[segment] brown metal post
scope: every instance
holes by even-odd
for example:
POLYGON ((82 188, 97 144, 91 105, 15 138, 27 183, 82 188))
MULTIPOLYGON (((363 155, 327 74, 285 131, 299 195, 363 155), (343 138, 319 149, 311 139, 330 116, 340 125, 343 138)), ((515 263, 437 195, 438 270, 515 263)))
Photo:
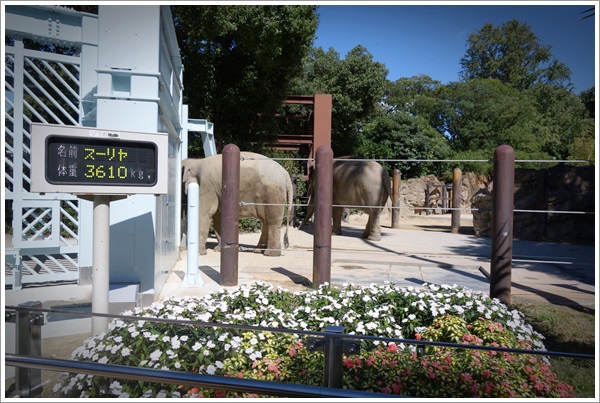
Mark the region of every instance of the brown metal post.
POLYGON ((460 229, 461 211, 461 199, 462 177, 462 172, 460 168, 454 168, 453 173, 452 196, 452 200, 451 221, 451 233, 458 234, 460 229))
POLYGON ((313 272, 313 286, 317 287, 322 284, 331 282, 331 248, 332 226, 332 200, 333 178, 333 152, 330 146, 324 145, 316 150, 315 165, 314 203, 313 272))
POLYGON ((401 174, 399 169, 394 169, 393 175, 392 208, 392 228, 400 228, 400 213, 399 206, 400 208, 399 196, 400 182, 401 178, 401 174))
POLYGON ((238 286, 238 260, 239 238, 239 206, 240 202, 239 197, 240 173, 240 151, 237 145, 231 144, 227 144, 224 148, 222 154, 222 187, 221 210, 221 255, 220 259, 221 265, 220 285, 225 286, 238 286))
POLYGON ((492 203, 491 263, 490 284, 490 297, 499 299, 503 304, 511 304, 511 284, 513 225, 514 191, 514 180, 515 156, 513 148, 507 145, 502 145, 496 148, 494 155, 492 203))
POLYGON ((314 94, 314 101, 313 136, 313 147, 310 154, 310 158, 315 158, 316 152, 321 146, 331 146, 332 102, 332 94, 314 94))

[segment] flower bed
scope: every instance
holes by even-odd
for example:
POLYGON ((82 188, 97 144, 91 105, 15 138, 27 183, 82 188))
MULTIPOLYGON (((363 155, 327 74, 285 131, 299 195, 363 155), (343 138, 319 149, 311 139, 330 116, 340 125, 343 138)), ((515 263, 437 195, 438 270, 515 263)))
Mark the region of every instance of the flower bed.
MULTIPOLYGON (((215 292, 203 298, 171 298, 122 315, 176 319, 182 324, 157 323, 142 319, 131 321, 116 319, 110 324, 108 332, 89 339, 73 353, 72 359, 159 369, 311 385, 322 385, 324 358, 322 353, 309 351, 305 346, 306 337, 299 334, 260 330, 240 330, 184 323, 190 321, 233 324, 323 332, 330 325, 344 326, 345 333, 399 339, 395 341, 362 340, 360 354, 344 356, 343 388, 416 397, 572 397, 572 387, 557 380, 545 356, 429 345, 417 348, 410 340, 424 340, 514 348, 544 350, 543 337, 524 321, 522 314, 485 295, 460 286, 440 286, 425 284, 421 287, 401 288, 389 283, 364 287, 345 285, 341 287, 321 286, 317 289, 295 293, 258 282, 228 291, 215 292)), ((121 381, 99 376, 64 374, 54 389, 66 397, 257 397, 253 395, 221 390, 201 389, 194 387, 133 381, 121 381)))

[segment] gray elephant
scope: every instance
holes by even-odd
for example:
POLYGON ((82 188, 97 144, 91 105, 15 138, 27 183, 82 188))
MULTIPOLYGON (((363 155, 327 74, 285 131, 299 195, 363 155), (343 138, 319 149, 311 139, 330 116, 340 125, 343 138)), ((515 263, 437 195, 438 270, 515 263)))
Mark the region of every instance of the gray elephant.
MULTIPOLYGON (((348 157, 334 158, 333 165, 333 203, 332 212, 333 218, 332 233, 341 236, 341 224, 344 206, 350 209, 356 209, 366 212, 369 218, 362 236, 372 241, 377 241, 381 240, 380 216, 382 211, 391 195, 391 183, 389 175, 382 165, 373 160, 359 160, 348 157)), ((313 165, 309 169, 308 187, 308 195, 309 199, 307 213, 299 228, 307 222, 312 216, 314 209, 312 202, 314 186, 315 169, 313 165)))
MULTIPOLYGON (((288 209, 287 222, 284 237, 284 246, 288 247, 288 230, 293 199, 293 187, 289 173, 277 162, 260 154, 248 152, 240 152, 240 201, 250 204, 240 203, 239 218, 254 217, 261 221, 261 236, 254 252, 264 252, 264 256, 280 256, 282 248, 281 237, 281 229, 286 205, 288 209)), ((202 159, 186 159, 182 161, 183 174, 182 178, 187 195, 188 183, 198 182, 200 195, 199 206, 199 252, 202 256, 207 253, 206 246, 210 223, 212 217, 218 243, 214 250, 220 251, 221 243, 221 206, 222 184, 222 153, 202 159)))

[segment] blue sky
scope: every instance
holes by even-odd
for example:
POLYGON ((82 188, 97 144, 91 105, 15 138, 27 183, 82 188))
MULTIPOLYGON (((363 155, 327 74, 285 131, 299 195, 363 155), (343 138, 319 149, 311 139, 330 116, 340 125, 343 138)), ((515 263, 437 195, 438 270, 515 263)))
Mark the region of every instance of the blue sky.
POLYGON ((314 46, 326 49, 333 47, 343 59, 349 50, 361 44, 373 55, 373 59, 386 65, 389 71, 387 79, 394 81, 399 78, 425 74, 444 83, 459 81, 460 60, 466 53, 468 36, 480 29, 487 23, 499 26, 513 18, 530 26, 542 45, 550 45, 553 56, 570 68, 575 93, 594 87, 597 74, 596 66, 598 41, 596 22, 598 15, 598 2, 579 2, 574 5, 563 5, 567 2, 538 2, 520 6, 518 2, 480 2, 467 3, 429 4, 404 5, 399 2, 379 2, 377 6, 370 2, 330 3, 336 5, 318 5, 319 25, 314 46), (581 20, 580 13, 596 5, 596 16, 581 20))

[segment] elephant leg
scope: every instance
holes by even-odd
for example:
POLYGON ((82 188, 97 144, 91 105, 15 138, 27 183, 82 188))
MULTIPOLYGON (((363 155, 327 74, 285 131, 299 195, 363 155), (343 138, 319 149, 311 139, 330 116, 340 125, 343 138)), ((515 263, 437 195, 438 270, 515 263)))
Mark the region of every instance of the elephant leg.
POLYGON ((268 240, 268 235, 267 226, 262 220, 261 223, 261 235, 257 244, 253 252, 257 253, 261 253, 267 248, 268 240))
POLYGON ((267 244, 264 253, 265 256, 272 256, 274 257, 281 256, 281 226, 280 222, 275 224, 270 224, 266 225, 266 231, 268 235, 267 244))
POLYGON ((369 240, 374 241, 380 241, 381 239, 380 216, 381 210, 371 210, 369 213, 369 219, 365 229, 363 233, 363 237, 369 240))
POLYGON ((207 214, 200 214, 199 221, 198 236, 199 234, 198 243, 198 249, 200 255, 207 255, 206 244, 209 230, 210 222, 210 216, 207 214))
POLYGON ((332 229, 332 233, 336 235, 342 235, 341 224, 342 217, 343 211, 343 207, 332 207, 333 224, 332 229))
POLYGON ((215 212, 212 217, 215 234, 217 240, 217 244, 213 249, 214 251, 219 252, 221 251, 221 213, 219 212, 215 212))

